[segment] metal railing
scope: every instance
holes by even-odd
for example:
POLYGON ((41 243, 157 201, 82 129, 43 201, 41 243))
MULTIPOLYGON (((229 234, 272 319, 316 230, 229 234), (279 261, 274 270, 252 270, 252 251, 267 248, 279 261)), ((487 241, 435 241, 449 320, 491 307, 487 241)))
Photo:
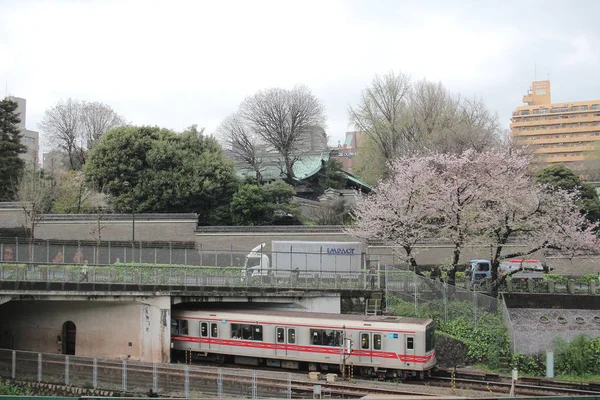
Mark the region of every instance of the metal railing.
POLYGON ((7 290, 33 289, 38 290, 73 290, 73 284, 77 284, 76 290, 89 291, 131 290, 136 288, 140 290, 151 286, 153 290, 162 288, 166 290, 200 290, 207 287, 301 289, 326 290, 346 290, 381 289, 383 272, 350 271, 344 270, 328 272, 316 269, 298 270, 275 270, 268 274, 253 276, 240 267, 214 267, 168 266, 154 267, 150 265, 129 264, 113 265, 82 265, 36 264, 31 263, 21 264, 2 262, 0 266, 0 288, 7 290))
POLYGON ((160 364, 126 360, 113 360, 81 357, 72 355, 46 354, 24 351, 0 349, 0 377, 23 381, 47 383, 128 393, 147 393, 151 390, 160 395, 174 396, 184 398, 231 397, 252 398, 292 398, 292 374, 287 372, 235 369, 179 364, 160 364))

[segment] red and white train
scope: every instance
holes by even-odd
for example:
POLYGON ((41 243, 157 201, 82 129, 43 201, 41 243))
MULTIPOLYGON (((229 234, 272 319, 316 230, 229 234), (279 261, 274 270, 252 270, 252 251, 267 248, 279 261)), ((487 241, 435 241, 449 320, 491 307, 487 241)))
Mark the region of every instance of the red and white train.
POLYGON ((344 357, 346 365, 354 366, 356 372, 364 376, 394 377, 423 376, 436 365, 436 357, 434 339, 434 325, 431 319, 408 318, 389 316, 344 315, 304 312, 258 310, 216 311, 185 311, 173 310, 171 332, 172 348, 175 354, 179 353, 212 359, 220 362, 231 361, 240 364, 298 369, 306 368, 313 371, 338 371, 344 357))

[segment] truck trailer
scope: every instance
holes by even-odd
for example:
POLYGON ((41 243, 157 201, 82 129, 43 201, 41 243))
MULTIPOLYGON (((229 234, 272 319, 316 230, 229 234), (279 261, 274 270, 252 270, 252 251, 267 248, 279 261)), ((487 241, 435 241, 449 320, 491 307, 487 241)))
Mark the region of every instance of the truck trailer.
POLYGON ((352 275, 358 276, 363 268, 364 257, 361 242, 335 242, 313 241, 272 241, 271 252, 264 252, 265 243, 257 246, 246 256, 244 271, 245 276, 255 276, 288 277, 295 273, 298 277, 314 277, 329 276, 333 274, 352 275))

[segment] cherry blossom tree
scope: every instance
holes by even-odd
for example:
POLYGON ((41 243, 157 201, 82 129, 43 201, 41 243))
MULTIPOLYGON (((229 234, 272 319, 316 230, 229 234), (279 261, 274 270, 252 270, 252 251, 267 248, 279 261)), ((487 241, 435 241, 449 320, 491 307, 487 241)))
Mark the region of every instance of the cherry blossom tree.
POLYGON ((390 163, 390 176, 375 187, 373 195, 359 202, 354 212, 355 226, 348 231, 359 237, 382 242, 404 252, 412 267, 416 269, 415 245, 426 239, 450 240, 453 244, 451 268, 449 272, 449 283, 453 283, 462 248, 472 244, 486 244, 492 247, 492 277, 495 282, 501 259, 527 256, 548 248, 572 256, 598 250, 598 241, 594 231, 597 226, 588 222, 580 211, 575 194, 560 190, 551 190, 534 182, 528 171, 529 159, 523 155, 491 151, 480 153, 468 151, 460 155, 434 154, 421 157, 400 158, 390 163), (522 250, 515 253, 505 253, 507 243, 516 239, 522 246, 522 250))
POLYGON ((480 174, 488 179, 485 189, 481 194, 484 206, 481 211, 481 216, 478 226, 480 232, 479 239, 492 246, 492 280, 497 282, 498 268, 501 260, 516 257, 524 257, 546 249, 555 250, 570 257, 598 250, 598 239, 594 232, 599 224, 587 221, 577 202, 577 194, 559 189, 550 189, 546 186, 535 183, 529 173, 529 158, 517 155, 506 155, 496 152, 488 152, 480 164, 480 174), (503 253, 508 242, 517 238, 522 247, 521 251, 510 253, 503 253))
POLYGON ((397 255, 405 259, 416 272, 417 265, 415 254, 415 245, 419 242, 436 235, 438 227, 434 222, 435 211, 430 204, 436 190, 431 184, 436 178, 437 172, 427 158, 403 158, 391 162, 389 168, 391 172, 390 178, 379 183, 375 191, 367 198, 358 199, 352 214, 357 224, 348 230, 352 235, 373 241, 379 241, 391 246, 397 255))

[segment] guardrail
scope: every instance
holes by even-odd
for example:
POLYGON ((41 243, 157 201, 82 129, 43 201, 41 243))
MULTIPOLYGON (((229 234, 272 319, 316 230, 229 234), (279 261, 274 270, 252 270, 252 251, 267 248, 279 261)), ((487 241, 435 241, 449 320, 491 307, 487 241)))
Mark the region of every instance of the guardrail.
POLYGON ((0 376, 16 380, 99 389, 127 393, 147 393, 151 390, 154 394, 191 398, 218 398, 231 396, 254 399, 267 397, 292 399, 292 375, 287 372, 263 371, 243 369, 234 369, 178 364, 160 364, 126 360, 115 360, 81 357, 72 355, 46 354, 32 352, 0 349, 0 376))
POLYGON ((0 288, 4 290, 21 290, 27 288, 39 290, 67 290, 65 284, 77 284, 80 290, 119 290, 115 285, 122 285, 122 290, 131 290, 136 286, 140 288, 148 287, 182 291, 211 287, 241 288, 310 289, 324 289, 347 290, 380 289, 382 272, 371 273, 363 271, 357 272, 346 270, 328 272, 312 269, 293 271, 274 270, 275 274, 254 276, 245 274, 242 267, 195 267, 182 265, 178 266, 158 266, 134 264, 108 265, 97 265, 23 264, 0 263, 0 288))

